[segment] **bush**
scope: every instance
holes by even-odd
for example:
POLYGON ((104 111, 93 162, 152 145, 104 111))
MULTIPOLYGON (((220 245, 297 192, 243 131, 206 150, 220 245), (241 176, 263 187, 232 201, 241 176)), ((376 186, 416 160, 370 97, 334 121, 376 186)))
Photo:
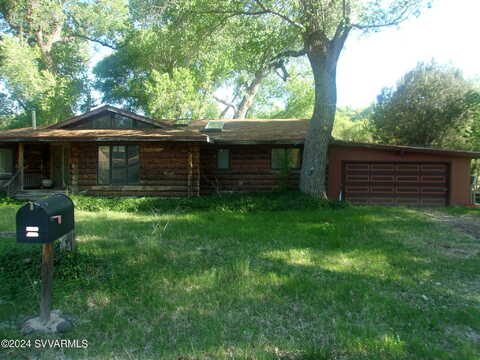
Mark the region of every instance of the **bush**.
POLYGON ((260 193, 240 194, 218 195, 190 198, 170 199, 147 197, 141 198, 108 198, 81 196, 72 196, 76 209, 88 211, 108 211, 131 212, 156 212, 201 211, 236 212, 273 211, 302 210, 312 210, 324 208, 337 209, 344 208, 350 205, 346 202, 340 201, 335 201, 317 200, 303 193, 291 191, 287 192, 260 193))
POLYGON ((3 193, 0 193, 0 206, 10 206, 21 205, 22 203, 22 202, 12 198, 8 197, 3 193))

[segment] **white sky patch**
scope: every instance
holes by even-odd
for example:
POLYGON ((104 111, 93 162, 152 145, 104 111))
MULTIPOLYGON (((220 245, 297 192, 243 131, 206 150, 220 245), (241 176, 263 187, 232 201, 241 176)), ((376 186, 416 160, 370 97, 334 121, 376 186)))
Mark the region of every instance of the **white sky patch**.
POLYGON ((387 28, 378 33, 360 37, 358 33, 352 33, 341 56, 338 66, 337 84, 338 88, 338 106, 364 107, 370 105, 384 86, 392 86, 408 71, 415 67, 419 61, 429 62, 433 58, 439 63, 449 63, 463 70, 465 77, 470 78, 478 76, 480 72, 480 48, 478 44, 478 14, 480 14, 480 0, 436 0, 431 9, 425 9, 419 18, 414 18, 403 24, 398 28, 387 28))

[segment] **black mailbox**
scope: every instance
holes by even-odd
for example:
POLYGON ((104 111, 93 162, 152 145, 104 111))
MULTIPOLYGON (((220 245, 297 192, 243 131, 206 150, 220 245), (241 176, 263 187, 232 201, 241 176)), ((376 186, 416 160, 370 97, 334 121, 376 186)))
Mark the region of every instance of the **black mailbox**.
POLYGON ((53 242, 63 236, 74 230, 74 206, 72 200, 68 197, 62 194, 56 194, 52 196, 35 202, 31 202, 25 205, 18 210, 16 216, 16 234, 17 242, 22 243, 31 243, 44 244, 53 242))

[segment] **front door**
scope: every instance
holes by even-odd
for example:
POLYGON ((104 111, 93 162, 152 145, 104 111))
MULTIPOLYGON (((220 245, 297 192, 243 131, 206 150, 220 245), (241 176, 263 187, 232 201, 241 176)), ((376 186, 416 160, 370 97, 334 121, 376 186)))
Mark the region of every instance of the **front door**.
POLYGON ((53 183, 53 187, 56 189, 66 189, 69 183, 69 147, 63 143, 59 145, 51 145, 51 171, 53 183))

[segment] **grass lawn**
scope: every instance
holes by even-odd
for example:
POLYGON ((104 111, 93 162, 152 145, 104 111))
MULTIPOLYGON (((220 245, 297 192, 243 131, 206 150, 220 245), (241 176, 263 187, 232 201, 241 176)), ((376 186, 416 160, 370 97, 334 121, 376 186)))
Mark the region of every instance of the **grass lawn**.
MULTIPOLYGON (((64 335, 33 335, 24 339, 88 339, 88 349, 0 350, 0 358, 11 359, 225 359, 480 359, 480 282, 479 241, 446 224, 431 221, 422 211, 402 208, 350 207, 343 209, 329 209, 278 211, 237 211, 205 210, 158 213, 99 212, 77 211, 78 254, 56 259, 53 306, 76 317, 76 328, 64 335)), ((18 245, 11 239, 0 239, 0 338, 21 338, 16 324, 21 318, 38 313, 40 246, 18 245), (32 258, 32 263, 23 263, 24 258, 32 258)), ((17 206, 0 206, 0 231, 12 230, 17 206)))

